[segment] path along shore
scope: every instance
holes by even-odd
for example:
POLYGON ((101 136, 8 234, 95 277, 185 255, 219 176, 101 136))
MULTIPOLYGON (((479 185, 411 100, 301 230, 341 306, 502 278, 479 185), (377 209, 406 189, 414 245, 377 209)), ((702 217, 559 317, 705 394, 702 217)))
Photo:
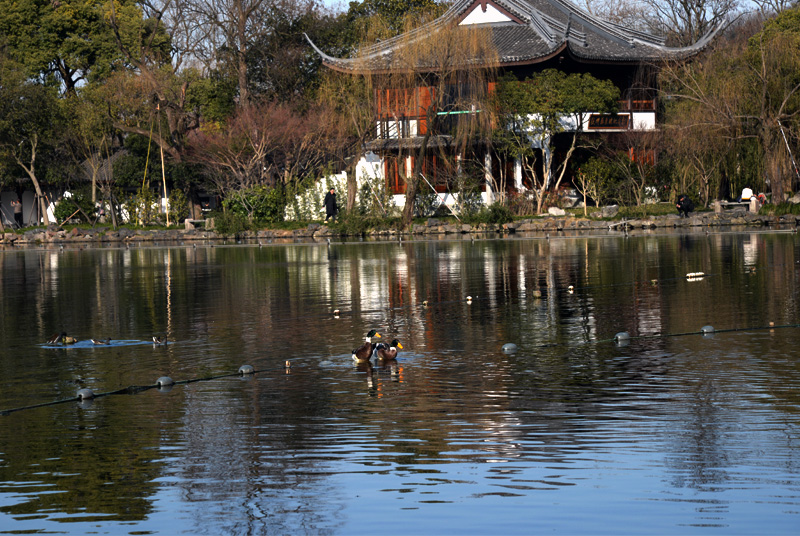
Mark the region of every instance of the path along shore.
MULTIPOLYGON (((567 216, 530 218, 503 224, 462 224, 446 222, 432 217, 422 224, 416 223, 412 230, 404 232, 393 230, 376 230, 369 232, 368 236, 377 238, 420 237, 424 235, 469 235, 478 236, 482 234, 503 235, 546 233, 562 231, 610 231, 619 232, 638 229, 657 229, 738 226, 796 228, 800 223, 800 216, 790 215, 777 216, 753 214, 746 212, 698 212, 685 219, 676 215, 656 216, 640 219, 615 220, 611 221, 567 216)), ((72 244, 97 245, 108 243, 124 243, 128 245, 196 241, 228 241, 233 238, 245 242, 265 240, 282 242, 303 241, 318 241, 347 236, 322 224, 312 223, 305 228, 292 230, 269 230, 248 231, 236 237, 227 236, 213 231, 213 219, 201 223, 196 221, 182 228, 151 230, 142 230, 122 228, 115 230, 107 226, 99 226, 91 229, 75 228, 67 230, 54 226, 47 228, 34 228, 21 233, 6 232, 1 235, 0 246, 24 247, 72 244)))

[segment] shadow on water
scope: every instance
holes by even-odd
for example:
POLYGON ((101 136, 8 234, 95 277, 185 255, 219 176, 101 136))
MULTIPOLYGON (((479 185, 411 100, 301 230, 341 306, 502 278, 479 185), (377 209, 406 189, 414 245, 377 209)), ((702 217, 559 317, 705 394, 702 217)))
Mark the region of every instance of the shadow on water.
POLYGON ((639 533, 752 532, 768 517, 772 533, 794 533, 798 519, 798 368, 794 342, 798 327, 798 254, 795 235, 786 233, 679 234, 499 240, 450 240, 286 245, 0 252, 2 328, 0 410, 74 398, 80 388, 103 394, 171 377, 177 385, 15 412, 0 417, 0 531, 199 533, 370 533, 391 518, 393 532, 526 533, 541 531, 602 534, 639 533), (371 328, 403 345, 397 360, 355 365, 349 354, 371 328), (80 341, 70 346, 43 344, 50 334, 65 331, 80 341), (170 344, 153 345, 153 334, 166 335, 170 344), (91 337, 111 337, 111 345, 94 345, 91 337), (632 337, 622 344, 613 340, 623 330, 632 337), (239 375, 245 363, 257 373, 239 375), (709 324, 716 333, 699 334, 709 324), (511 341, 517 351, 501 350, 511 341))

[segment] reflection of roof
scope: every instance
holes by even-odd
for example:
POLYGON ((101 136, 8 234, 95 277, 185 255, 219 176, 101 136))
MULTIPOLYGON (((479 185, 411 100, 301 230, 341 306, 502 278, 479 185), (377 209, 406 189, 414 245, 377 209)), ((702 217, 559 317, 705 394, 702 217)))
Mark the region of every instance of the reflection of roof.
POLYGON ((335 58, 327 55, 308 40, 329 67, 344 71, 387 70, 393 67, 393 52, 405 44, 433 36, 444 27, 456 24, 489 28, 498 53, 500 65, 531 64, 546 60, 566 50, 577 59, 589 62, 632 63, 689 57, 704 48, 718 32, 717 28, 689 47, 666 47, 662 38, 615 24, 580 9, 566 0, 456 0, 450 9, 438 19, 406 34, 360 49, 358 58, 335 58))

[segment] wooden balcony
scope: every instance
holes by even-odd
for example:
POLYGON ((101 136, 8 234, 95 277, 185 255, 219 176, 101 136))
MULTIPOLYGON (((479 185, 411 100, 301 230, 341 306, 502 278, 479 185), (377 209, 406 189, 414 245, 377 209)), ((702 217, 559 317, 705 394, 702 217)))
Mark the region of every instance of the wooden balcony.
POLYGON ((634 99, 623 99, 619 101, 619 112, 652 111, 656 111, 656 103, 655 99, 634 99))

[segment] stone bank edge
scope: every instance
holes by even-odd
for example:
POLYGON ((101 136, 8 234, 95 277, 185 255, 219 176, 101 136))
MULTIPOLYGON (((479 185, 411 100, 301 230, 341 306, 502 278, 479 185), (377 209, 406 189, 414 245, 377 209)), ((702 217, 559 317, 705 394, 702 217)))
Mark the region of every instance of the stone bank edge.
MULTIPOLYGON (((564 231, 618 231, 640 229, 729 226, 800 226, 800 216, 790 215, 775 216, 746 213, 732 214, 709 213, 696 213, 687 218, 672 215, 610 221, 568 216, 564 217, 542 217, 519 220, 503 224, 464 224, 443 222, 435 218, 430 218, 424 223, 414 225, 410 231, 400 231, 393 229, 379 229, 368 231, 365 235, 374 237, 493 233, 507 234, 564 231)), ((233 237, 202 228, 157 230, 113 229, 109 227, 99 227, 92 229, 73 228, 66 230, 52 226, 46 229, 39 228, 29 230, 21 234, 7 232, 2 235, 0 244, 20 246, 72 243, 77 244, 95 244, 119 242, 129 244, 146 244, 166 242, 229 240, 233 237)), ((306 228, 291 230, 269 230, 247 231, 236 236, 240 240, 278 239, 285 240, 302 240, 346 236, 347 234, 317 223, 311 223, 306 228)))

